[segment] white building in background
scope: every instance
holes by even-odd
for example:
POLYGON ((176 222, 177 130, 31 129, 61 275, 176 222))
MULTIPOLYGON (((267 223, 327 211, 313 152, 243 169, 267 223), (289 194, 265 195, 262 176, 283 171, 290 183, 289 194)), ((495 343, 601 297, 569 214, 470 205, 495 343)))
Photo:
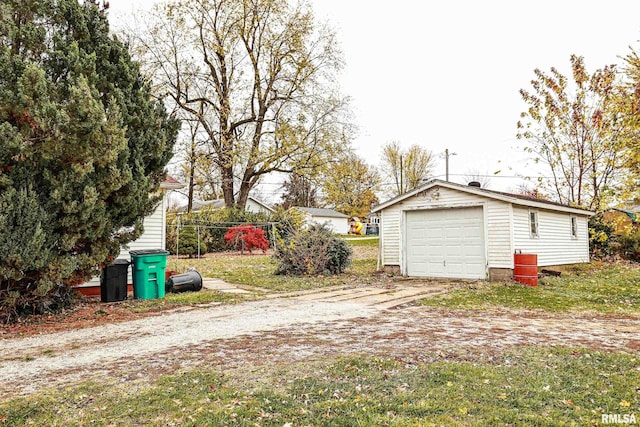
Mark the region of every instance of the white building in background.
POLYGON ((348 234, 349 229, 348 216, 332 209, 322 208, 292 207, 292 209, 297 209, 305 214, 305 220, 306 224, 324 224, 326 223, 333 232, 339 234, 348 234))

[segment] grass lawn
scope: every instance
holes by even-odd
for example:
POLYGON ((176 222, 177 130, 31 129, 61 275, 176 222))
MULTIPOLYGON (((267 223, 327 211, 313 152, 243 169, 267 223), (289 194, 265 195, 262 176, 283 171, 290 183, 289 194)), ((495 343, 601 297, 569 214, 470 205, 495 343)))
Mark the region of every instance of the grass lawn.
POLYGON ((181 273, 191 267, 195 268, 203 277, 219 278, 230 283, 257 287, 279 292, 303 290, 338 285, 355 285, 365 283, 375 273, 378 239, 372 238, 367 240, 348 240, 354 250, 353 263, 344 274, 333 276, 325 276, 303 277, 279 275, 275 275, 277 264, 271 256, 257 253, 241 255, 237 253, 229 254, 209 254, 201 259, 191 258, 181 258, 169 257, 167 268, 181 273))
POLYGON ((198 292, 170 293, 166 293, 165 298, 155 299, 132 299, 121 302, 122 307, 129 309, 132 312, 149 312, 160 311, 187 305, 206 305, 216 303, 236 303, 247 299, 244 295, 230 294, 224 293, 203 289, 198 292))
POLYGON ((591 263, 586 265, 578 265, 563 268, 562 277, 548 277, 541 279, 539 287, 529 287, 514 283, 482 283, 422 301, 422 305, 467 309, 493 309, 501 307, 520 309, 537 309, 553 312, 567 312, 590 311, 608 314, 630 315, 636 316, 640 315, 640 266, 636 265, 591 263))
POLYGON ((640 373, 640 361, 636 355, 610 354, 578 349, 544 348, 519 348, 490 361, 445 361, 422 365, 407 365, 394 360, 363 356, 340 358, 326 357, 305 363, 242 367, 223 371, 217 368, 209 368, 163 377, 151 384, 128 385, 87 383, 60 391, 41 394, 0 403, 0 424, 4 426, 36 425, 59 426, 79 425, 220 426, 227 425, 250 426, 480 426, 511 425, 546 426, 600 425, 602 414, 638 414, 640 395, 637 390, 640 373))
MULTIPOLYGON (((147 381, 121 383, 116 379, 102 383, 84 382, 72 387, 57 389, 0 402, 0 426, 44 425, 51 426, 85 425, 198 426, 458 426, 567 426, 602 425, 602 414, 633 414, 640 423, 640 353, 611 353, 585 349, 544 346, 540 347, 517 347, 500 354, 481 352, 464 358, 438 353, 429 353, 436 362, 416 365, 377 355, 374 348, 370 354, 353 354, 346 357, 318 356, 304 361, 242 365, 234 367, 206 366, 147 381)), ((640 267, 622 264, 608 265, 593 263, 588 265, 564 267, 562 277, 543 279, 537 288, 505 283, 473 283, 465 288, 422 301, 423 305, 477 310, 506 308, 540 310, 541 316, 548 312, 595 312, 628 316, 640 316, 640 267)), ((300 278, 274 275, 275 265, 268 255, 216 255, 200 260, 170 259, 168 268, 180 271, 194 265, 203 276, 218 277, 231 282, 283 291, 333 285, 366 283, 375 269, 375 247, 366 241, 352 241, 356 253, 354 264, 348 272, 336 277, 300 278)), ((168 296, 162 304, 209 302, 213 296, 186 293, 168 296)))

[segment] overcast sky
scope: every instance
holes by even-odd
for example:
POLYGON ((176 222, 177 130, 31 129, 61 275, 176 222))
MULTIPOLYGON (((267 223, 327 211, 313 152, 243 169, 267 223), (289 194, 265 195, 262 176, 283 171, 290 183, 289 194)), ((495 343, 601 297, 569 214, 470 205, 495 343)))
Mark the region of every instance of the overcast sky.
MULTIPOLYGON (((404 145, 419 144, 439 155, 447 148, 457 155, 450 157, 451 181, 463 182, 465 174, 472 170, 491 175, 500 170, 491 180, 490 187, 499 190, 515 190, 522 180, 507 177, 519 174, 537 174, 526 162, 519 142, 515 138, 517 120, 525 106, 519 96, 518 89, 529 88, 535 67, 547 72, 552 65, 567 75, 570 71, 569 58, 572 53, 583 56, 589 73, 607 64, 620 63, 631 47, 640 50, 640 0, 540 0, 530 1, 468 0, 431 2, 412 0, 381 1, 377 0, 312 0, 318 18, 329 21, 337 30, 346 62, 341 78, 342 92, 352 98, 352 107, 359 132, 354 144, 359 154, 372 164, 378 164, 381 145, 396 139, 404 145)), ((111 0, 111 20, 122 19, 122 14, 150 5, 151 1, 111 0)), ((445 160, 441 156, 435 174, 444 179, 445 160)))

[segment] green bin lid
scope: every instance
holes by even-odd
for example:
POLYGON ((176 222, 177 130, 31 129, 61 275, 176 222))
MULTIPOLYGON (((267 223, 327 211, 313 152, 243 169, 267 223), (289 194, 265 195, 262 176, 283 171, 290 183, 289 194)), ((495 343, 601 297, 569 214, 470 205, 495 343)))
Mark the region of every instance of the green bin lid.
POLYGON ((160 249, 146 249, 144 250, 135 250, 129 251, 129 254, 133 256, 157 255, 163 254, 168 256, 169 252, 169 251, 164 250, 160 249))

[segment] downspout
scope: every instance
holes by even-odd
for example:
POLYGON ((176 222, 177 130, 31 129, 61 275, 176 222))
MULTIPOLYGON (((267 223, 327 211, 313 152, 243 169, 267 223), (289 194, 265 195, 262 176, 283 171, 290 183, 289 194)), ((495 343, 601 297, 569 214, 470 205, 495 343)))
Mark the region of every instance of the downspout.
POLYGON ((382 244, 383 240, 382 225, 382 217, 380 217, 380 222, 378 223, 379 239, 379 243, 377 261, 377 271, 381 271, 382 257, 382 244))

